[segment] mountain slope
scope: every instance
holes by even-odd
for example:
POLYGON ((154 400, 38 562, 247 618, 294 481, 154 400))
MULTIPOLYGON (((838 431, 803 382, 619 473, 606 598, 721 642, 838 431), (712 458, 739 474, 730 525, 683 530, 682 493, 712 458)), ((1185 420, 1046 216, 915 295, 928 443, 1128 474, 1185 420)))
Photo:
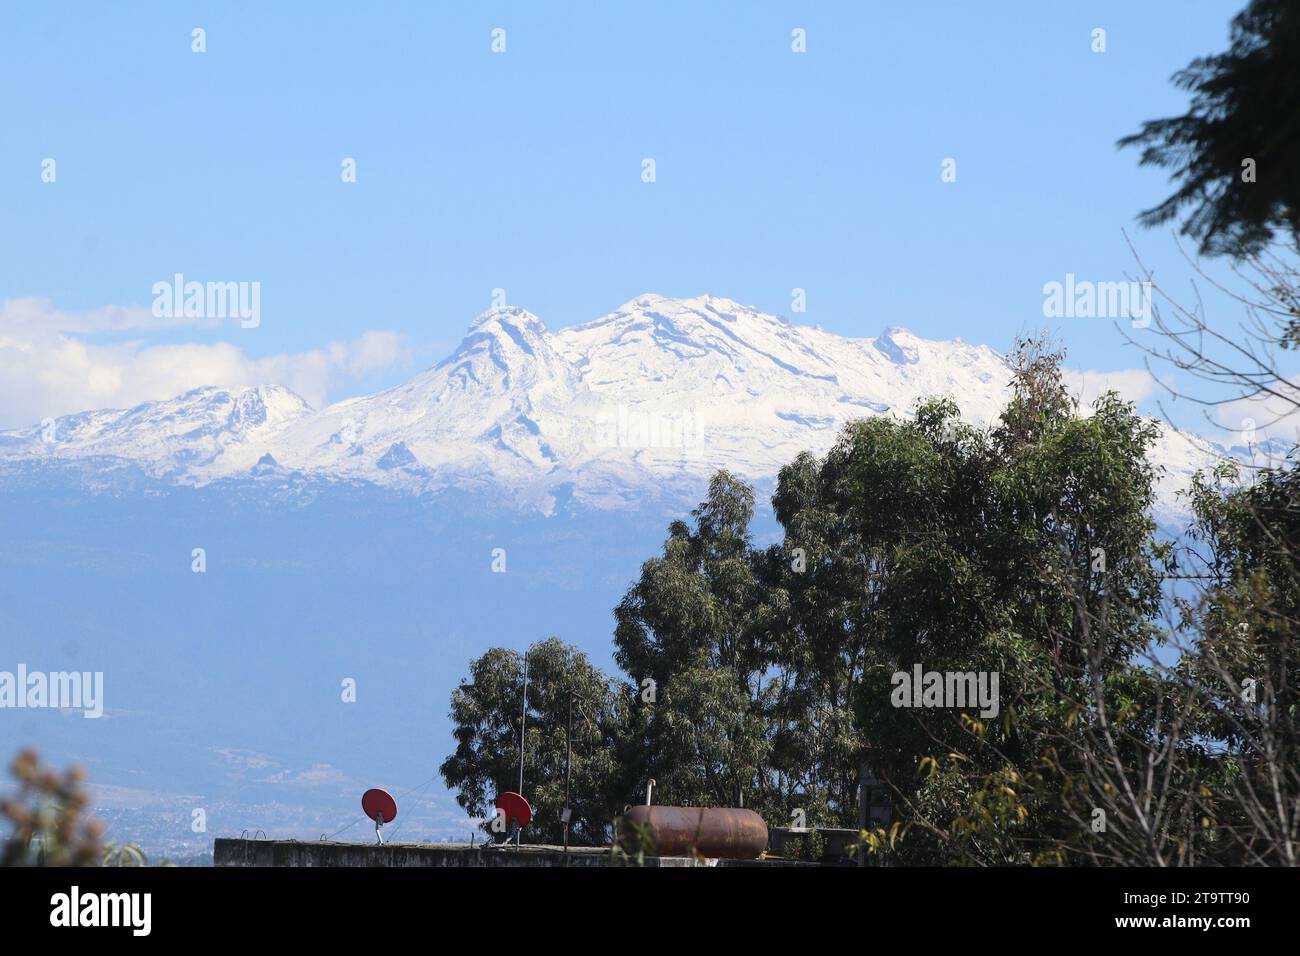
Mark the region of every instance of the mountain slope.
MULTIPOLYGON (((408 382, 377 394, 342 401, 316 412, 289 390, 273 386, 236 390, 205 388, 124 411, 89 412, 58 419, 52 427, 0 433, 0 462, 131 460, 155 475, 193 484, 272 471, 368 482, 415 493, 454 488, 484 492, 526 509, 547 512, 563 497, 600 508, 656 499, 691 504, 714 469, 725 467, 750 480, 768 481, 801 451, 825 452, 847 421, 870 415, 908 415, 920 399, 944 394, 955 400, 968 420, 986 425, 1005 403, 1010 372, 998 352, 960 341, 926 341, 895 325, 874 338, 852 339, 790 322, 713 295, 682 299, 643 294, 596 321, 550 333, 538 317, 518 307, 496 309, 478 316, 453 354, 408 382)), ((1208 457, 1177 435, 1165 435, 1154 457, 1168 471, 1160 509, 1177 512, 1172 494, 1208 457)))
POLYGON ((62 417, 28 429, 0 433, 0 458, 120 458, 136 462, 154 475, 184 478, 197 474, 242 448, 271 446, 292 426, 314 414, 309 404, 289 389, 273 385, 231 390, 202 386, 170 400, 144 403, 128 410, 90 411, 62 417))

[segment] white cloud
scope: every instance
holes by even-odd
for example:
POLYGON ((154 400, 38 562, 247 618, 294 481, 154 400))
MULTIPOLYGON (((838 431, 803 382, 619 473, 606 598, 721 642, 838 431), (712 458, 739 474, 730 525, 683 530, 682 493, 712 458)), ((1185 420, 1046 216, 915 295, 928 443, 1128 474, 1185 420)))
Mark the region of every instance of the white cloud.
POLYGON ((46 299, 27 297, 6 300, 0 304, 0 332, 35 334, 45 332, 85 333, 108 332, 136 329, 158 329, 188 325, 214 326, 218 322, 183 318, 169 318, 155 317, 149 309, 136 306, 109 306, 77 312, 69 312, 56 309, 46 299))
POLYGON ((329 402, 331 390, 344 380, 358 378, 410 360, 403 337, 387 331, 369 331, 351 342, 337 342, 305 352, 253 357, 231 343, 149 344, 143 340, 98 344, 81 337, 90 334, 213 324, 182 319, 159 319, 143 308, 110 307, 80 312, 55 310, 47 301, 28 298, 0 302, 0 428, 24 427, 44 419, 91 409, 130 407, 144 401, 168 399, 203 384, 224 387, 275 384, 293 389, 317 409, 329 402))
POLYGON ((1063 382, 1071 393, 1078 396, 1082 405, 1090 407, 1100 395, 1107 391, 1115 391, 1124 399, 1138 405, 1161 388, 1159 382, 1146 369, 1124 369, 1112 371, 1080 370, 1062 369, 1063 382))
POLYGON ((1300 443, 1300 375, 1288 380, 1279 380, 1272 390, 1276 395, 1260 392, 1255 397, 1237 399, 1211 410, 1211 419, 1224 430, 1214 438, 1226 446, 1253 444, 1269 438, 1291 443, 1300 443))

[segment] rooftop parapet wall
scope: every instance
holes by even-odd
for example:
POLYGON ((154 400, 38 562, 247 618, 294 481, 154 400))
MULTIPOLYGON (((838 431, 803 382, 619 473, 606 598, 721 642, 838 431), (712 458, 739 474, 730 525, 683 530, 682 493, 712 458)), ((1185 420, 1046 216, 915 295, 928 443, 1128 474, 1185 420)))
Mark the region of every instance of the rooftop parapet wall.
MULTIPOLYGON (((567 855, 559 846, 534 846, 490 848, 465 844, 373 843, 350 842, 266 840, 216 838, 214 848, 214 865, 218 867, 429 867, 456 868, 517 867, 598 867, 610 864, 609 850, 604 848, 571 848, 567 855)), ((781 860, 717 860, 708 864, 724 867, 810 865, 781 860)), ((659 868, 695 866, 697 862, 689 857, 652 857, 645 860, 645 867, 659 868)))
POLYGON ((220 867, 509 867, 600 866, 606 862, 609 853, 604 849, 572 848, 566 858, 561 849, 551 847, 489 848, 482 845, 471 847, 467 844, 374 843, 354 842, 260 840, 217 838, 214 845, 214 865, 220 867))

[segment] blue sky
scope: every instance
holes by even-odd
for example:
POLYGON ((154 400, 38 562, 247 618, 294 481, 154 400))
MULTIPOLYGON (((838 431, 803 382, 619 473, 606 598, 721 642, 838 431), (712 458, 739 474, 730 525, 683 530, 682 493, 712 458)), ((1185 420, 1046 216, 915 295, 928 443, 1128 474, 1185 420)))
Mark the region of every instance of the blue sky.
MULTIPOLYGON (((377 330, 401 335, 400 350, 383 339, 368 358, 325 353, 319 391, 333 399, 398 381, 448 352, 497 288, 556 328, 598 317, 642 292, 722 295, 788 316, 794 287, 807 289, 807 313, 790 317, 848 335, 872 335, 895 323, 931 338, 959 337, 1005 349, 1016 334, 1051 324, 1080 368, 1114 369, 1138 365, 1107 320, 1044 320, 1042 285, 1070 273, 1102 282, 1134 268, 1120 230, 1127 227, 1160 275, 1185 273, 1169 232, 1137 229, 1134 216, 1170 192, 1163 172, 1138 169, 1136 152, 1114 146, 1145 119, 1183 112, 1187 99, 1167 79, 1192 58, 1226 48, 1229 22, 1241 2, 1169 3, 739 3, 33 4, 7 7, 0 35, 0 301, 43 300, 37 318, 51 326, 108 306, 149 308, 152 284, 181 271, 188 279, 261 282, 263 322, 255 329, 133 326, 113 333, 87 319, 77 340, 110 348, 109 358, 146 346, 225 343, 222 362, 238 352, 244 375, 271 376, 304 356, 377 330), (791 53, 791 29, 807 30, 807 54, 791 53), (340 182, 343 158, 356 158, 358 182, 340 182), (957 159, 957 183, 940 182, 940 163, 957 159), (207 53, 191 53, 192 28, 206 30, 207 53), (1091 52, 1091 30, 1107 30, 1106 53, 1091 52), (506 30, 506 53, 491 53, 491 30, 506 30), (57 182, 40 181, 44 158, 57 160, 57 182), (656 182, 640 181, 644 157, 656 160, 656 182)), ((22 381, 22 415, 89 397, 41 389, 37 370, 22 381)), ((199 349, 154 362, 201 378, 213 366, 199 349)), ((67 336, 30 356, 32 365, 67 360, 67 336)), ((154 381, 127 362, 111 373, 170 389, 179 373, 154 381)), ((95 373, 99 356, 78 354, 64 377, 95 373)))

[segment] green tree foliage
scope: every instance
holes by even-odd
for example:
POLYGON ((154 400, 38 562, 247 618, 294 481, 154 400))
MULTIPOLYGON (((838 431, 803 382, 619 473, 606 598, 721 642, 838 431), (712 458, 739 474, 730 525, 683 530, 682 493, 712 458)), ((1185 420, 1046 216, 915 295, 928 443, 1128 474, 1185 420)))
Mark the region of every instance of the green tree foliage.
POLYGON ((615 658, 637 688, 625 750, 633 776, 642 781, 655 778, 662 801, 683 805, 761 805, 767 797, 768 783, 765 769, 770 746, 765 730, 765 659, 755 611, 763 596, 756 573, 748 534, 755 501, 752 489, 724 471, 711 480, 707 499, 692 514, 694 526, 673 522, 661 557, 649 560, 615 611, 615 658))
POLYGON ((144 867, 149 865, 147 856, 140 846, 133 843, 121 844, 111 842, 105 846, 100 865, 107 867, 144 867))
POLYGON ((847 434, 822 461, 806 453, 781 470, 773 500, 774 513, 786 532, 784 542, 754 557, 768 595, 759 609, 764 652, 776 675, 769 714, 772 725, 772 761, 783 820, 796 809, 803 810, 808 824, 855 825, 860 771, 870 740, 859 725, 853 709, 853 694, 870 660, 870 647, 879 635, 876 611, 879 554, 865 545, 859 525, 851 519, 853 444, 847 434))
MULTIPOLYGON (((848 515, 869 558, 872 630, 855 702, 860 733, 875 743, 871 761, 911 817, 925 825, 910 838, 914 848, 929 839, 936 860, 953 853, 955 830, 974 817, 1018 828, 1027 840, 1050 841, 1059 822, 1008 799, 1002 819, 987 797, 1026 787, 1025 781, 1069 707, 1087 685, 1125 667, 1131 655, 1155 637, 1148 621, 1160 604, 1159 548, 1149 518, 1153 475, 1144 455, 1156 428, 1113 394, 1100 397, 1090 415, 1079 414, 1060 383, 1060 355, 1030 341, 1013 353, 1012 398, 1000 419, 987 434, 962 423, 950 401, 923 402, 912 421, 873 419, 852 425, 846 438, 853 463, 848 515), (899 708, 891 697, 893 673, 911 673, 918 663, 926 671, 999 673, 999 714, 989 721, 975 708, 899 708), (1084 628, 1098 641, 1084 642, 1084 628)), ((1019 862, 1022 840, 990 841, 986 833, 980 846, 984 862, 1019 862)))
MULTIPOLYGON (((1200 479, 1192 489, 1200 556, 1157 541, 1150 516, 1155 475, 1145 456, 1158 427, 1112 393, 1081 409, 1062 385, 1060 353, 1028 340, 1010 355, 1011 398, 999 418, 982 429, 964 421, 948 399, 925 400, 910 421, 881 417, 850 423, 825 458, 803 454, 780 472, 772 503, 784 540, 761 551, 751 545, 754 491, 723 471, 689 521, 673 522, 660 556, 649 559, 615 611, 615 656, 629 681, 616 687, 555 638, 533 648, 526 788, 539 805, 538 839, 555 839, 561 795, 566 688, 577 684, 590 705, 575 743, 574 803, 584 838, 599 843, 622 806, 640 800, 650 779, 662 804, 749 806, 779 826, 797 809, 810 825, 856 826, 862 772, 885 783, 893 798, 893 819, 864 837, 864 851, 912 864, 1156 864, 1300 862, 1300 765, 1296 716, 1300 485, 1293 470, 1266 472, 1248 484, 1200 479), (998 674, 997 716, 980 714, 981 706, 898 707, 893 675, 924 671, 998 674), (1196 600, 1172 600, 1165 578, 1178 572, 1210 583, 1196 600), (1259 706, 1242 698, 1248 678, 1258 684, 1259 706)), ((466 810, 482 815, 492 794, 517 785, 520 655, 496 649, 478 660, 452 700, 458 748, 442 769, 466 810)))
MULTIPOLYGON (((580 651, 554 637, 528 648, 528 709, 525 733, 524 789, 536 815, 529 829, 529 842, 562 842, 565 786, 566 736, 572 699, 571 809, 570 842, 599 845, 607 841, 616 810, 623 804, 610 794, 619 775, 615 757, 619 723, 616 688, 580 651)), ((439 768, 448 786, 458 791, 457 801, 471 816, 491 818, 495 795, 518 788, 520 719, 523 696, 523 655, 495 647, 470 664, 470 677, 453 692, 451 710, 458 748, 439 768)))
POLYGON ((1194 94, 1189 111, 1181 116, 1147 121, 1139 132, 1120 140, 1120 146, 1142 146, 1141 163, 1169 169, 1179 185, 1171 196, 1139 217, 1145 226, 1169 222, 1185 208, 1191 208, 1181 232, 1200 241, 1202 254, 1258 253, 1277 229, 1287 229, 1300 244, 1300 118, 1294 105, 1300 100, 1300 7, 1292 0, 1254 0, 1233 20, 1231 48, 1225 53, 1197 59, 1173 77, 1177 86, 1194 94), (1253 181, 1243 181, 1243 162, 1254 161, 1253 181))
POLYGON ((1222 855, 1229 863, 1300 865, 1300 551, 1300 473, 1293 464, 1282 469, 1268 469, 1243 486, 1235 467, 1225 464, 1214 477, 1199 479, 1193 489, 1197 539, 1204 544, 1209 583, 1188 613, 1188 625, 1198 635, 1180 670, 1184 680, 1198 691, 1202 719, 1197 732, 1216 743, 1218 773, 1209 786, 1218 798, 1213 817, 1222 855))

